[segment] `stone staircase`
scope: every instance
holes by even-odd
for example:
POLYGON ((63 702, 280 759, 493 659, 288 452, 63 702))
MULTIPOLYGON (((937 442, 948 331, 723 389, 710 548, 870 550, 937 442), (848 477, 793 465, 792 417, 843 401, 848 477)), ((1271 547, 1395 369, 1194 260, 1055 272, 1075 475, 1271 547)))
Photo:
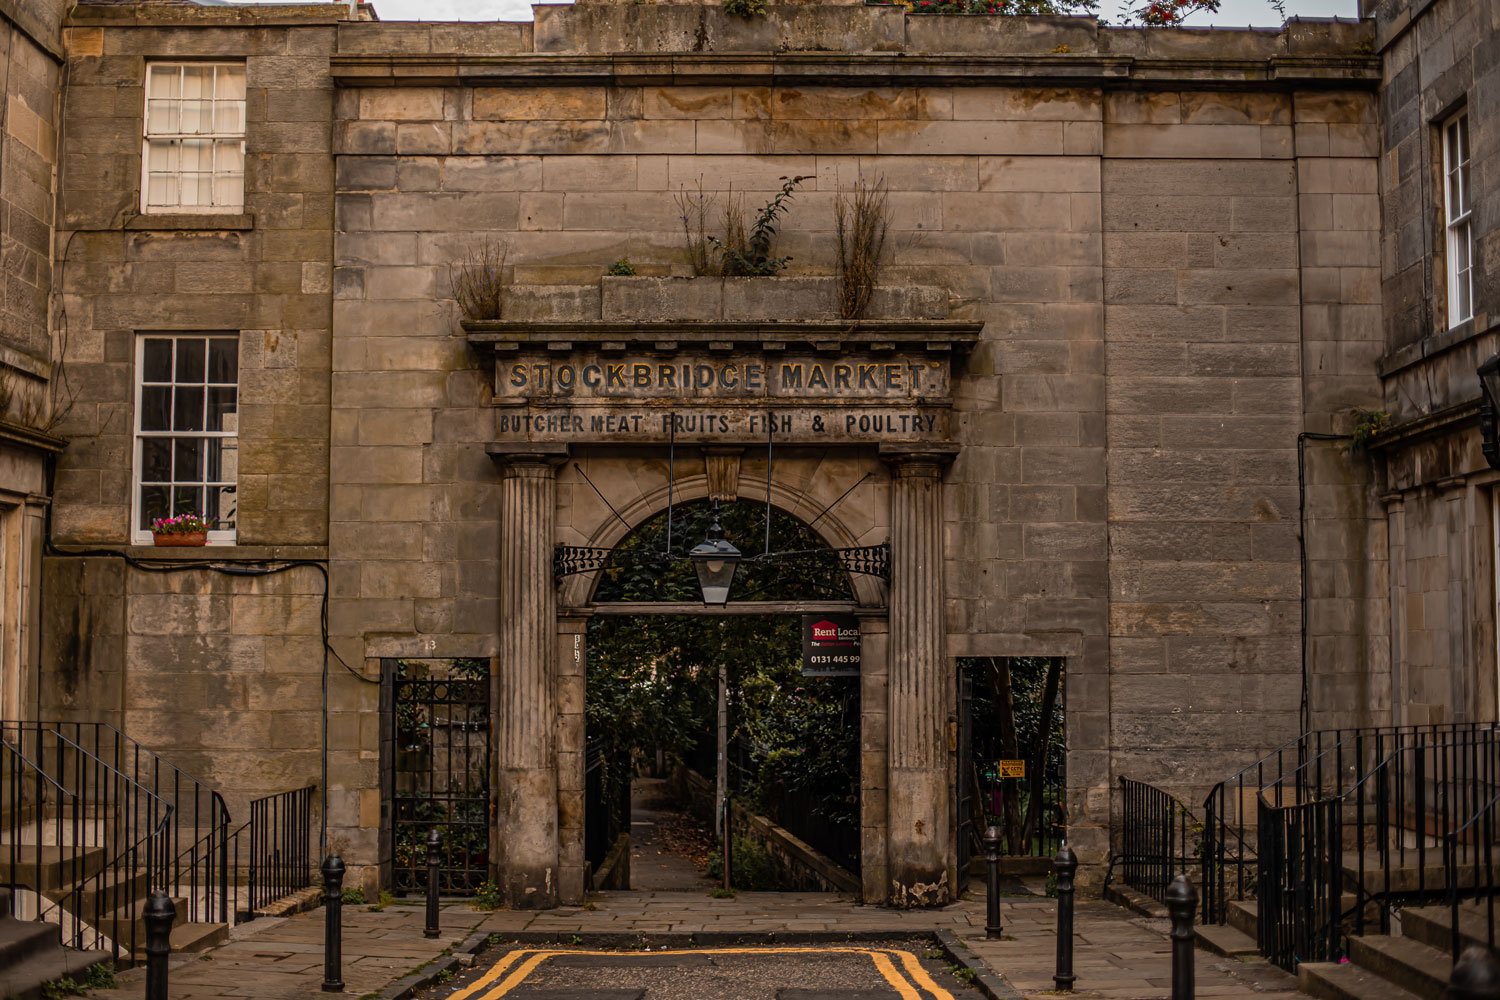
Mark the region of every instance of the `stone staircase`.
MULTIPOLYGON (((14 885, 24 890, 33 916, 37 904, 35 893, 41 893, 46 919, 35 924, 50 927, 55 937, 66 927, 71 937, 82 923, 86 940, 97 934, 105 941, 119 943, 121 966, 144 960, 145 926, 144 913, 149 889, 144 871, 109 870, 105 849, 19 845, 20 856, 13 865, 8 844, 0 837, 0 884, 14 885)), ((188 921, 187 897, 173 895, 177 916, 171 935, 172 951, 202 952, 228 939, 228 923, 188 921)), ((6 894, 8 913, 15 908, 11 891, 1 888, 6 894)))
POLYGON ((0 887, 0 996, 22 1000, 36 1000, 43 996, 42 985, 65 977, 79 980, 89 967, 108 962, 111 956, 106 951, 82 951, 66 948, 61 943, 59 925, 51 923, 19 920, 12 916, 12 895, 9 889, 0 887))
MULTIPOLYGON (((1328 1000, 1421 1000, 1445 995, 1452 968, 1449 934, 1449 911, 1445 906, 1403 908, 1389 935, 1371 934, 1351 938, 1348 963, 1303 963, 1298 970, 1299 985, 1305 993, 1328 1000)), ((1488 911, 1482 904, 1473 903, 1460 905, 1460 950, 1487 943, 1488 911)))

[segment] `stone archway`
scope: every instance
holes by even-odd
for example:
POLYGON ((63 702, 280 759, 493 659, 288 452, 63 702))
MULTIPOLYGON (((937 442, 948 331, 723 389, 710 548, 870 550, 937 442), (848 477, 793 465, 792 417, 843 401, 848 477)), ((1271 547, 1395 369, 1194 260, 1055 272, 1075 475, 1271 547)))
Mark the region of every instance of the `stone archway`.
MULTIPOLYGON (((834 545, 888 543, 892 554, 889 592, 857 591, 864 631, 863 704, 862 830, 865 900, 903 906, 937 905, 952 898, 956 885, 949 731, 955 696, 944 650, 942 472, 956 452, 947 422, 953 348, 972 345, 979 324, 913 322, 796 329, 673 329, 657 337, 641 325, 628 333, 538 330, 538 324, 470 324, 470 342, 496 352, 497 441, 488 448, 501 473, 500 662, 495 685, 497 794, 492 856, 508 905, 530 909, 583 900, 583 822, 585 633, 590 581, 556 582, 552 550, 565 533, 572 543, 609 546, 667 502, 667 483, 659 480, 614 503, 586 475, 587 485, 559 472, 576 449, 593 461, 619 463, 626 481, 670 463, 666 448, 758 446, 770 439, 785 449, 833 450, 883 480, 885 521, 856 530, 836 518, 818 531, 834 545)), ((758 496, 788 510, 821 511, 826 488, 777 473, 762 478, 758 496)), ((714 489, 708 465, 700 476, 668 477, 675 498, 707 497, 714 489)), ((752 476, 742 490, 748 499, 758 495, 752 476)))

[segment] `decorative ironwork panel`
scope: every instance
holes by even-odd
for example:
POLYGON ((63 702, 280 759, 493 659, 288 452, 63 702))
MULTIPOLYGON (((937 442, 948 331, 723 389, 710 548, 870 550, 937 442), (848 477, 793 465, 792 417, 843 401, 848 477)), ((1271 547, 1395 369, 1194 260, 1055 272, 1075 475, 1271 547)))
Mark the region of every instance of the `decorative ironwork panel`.
POLYGON ((391 792, 394 854, 393 877, 395 895, 427 890, 426 842, 430 831, 437 828, 441 837, 440 891, 445 894, 471 895, 488 877, 491 736, 489 703, 490 671, 487 659, 395 659, 392 708, 395 752, 391 792))
POLYGON ((607 548, 578 546, 557 545, 554 550, 554 578, 560 579, 566 576, 595 571, 603 568, 608 561, 612 550, 607 548))
POLYGON ((890 547, 888 543, 882 543, 877 545, 836 549, 840 562, 845 571, 854 574, 868 575, 890 580, 890 547))

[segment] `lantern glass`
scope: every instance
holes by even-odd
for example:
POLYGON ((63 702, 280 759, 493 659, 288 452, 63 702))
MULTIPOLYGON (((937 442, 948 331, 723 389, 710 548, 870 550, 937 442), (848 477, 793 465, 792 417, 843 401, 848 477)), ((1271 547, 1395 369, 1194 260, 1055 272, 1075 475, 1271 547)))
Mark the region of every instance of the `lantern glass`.
POLYGON ((726 604, 737 566, 741 556, 741 552, 726 539, 720 522, 718 501, 714 499, 710 522, 706 534, 705 541, 690 551, 689 556, 693 562, 705 605, 720 606, 726 604))
POLYGON ((731 544, 722 538, 708 540, 693 549, 690 553, 702 592, 704 605, 726 605, 741 553, 731 544))
POLYGON ((1496 355, 1480 366, 1478 372, 1484 394, 1491 407, 1500 407, 1500 355, 1496 355))

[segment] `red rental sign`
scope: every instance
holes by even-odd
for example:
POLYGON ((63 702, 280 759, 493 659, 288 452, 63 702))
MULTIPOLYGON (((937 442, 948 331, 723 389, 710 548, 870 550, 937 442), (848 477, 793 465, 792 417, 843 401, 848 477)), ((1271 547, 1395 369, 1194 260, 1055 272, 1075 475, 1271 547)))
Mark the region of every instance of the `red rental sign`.
POLYGON ((802 622, 803 674, 807 676, 858 676, 860 672, 860 633, 857 620, 853 615, 841 614, 803 615, 802 622))

